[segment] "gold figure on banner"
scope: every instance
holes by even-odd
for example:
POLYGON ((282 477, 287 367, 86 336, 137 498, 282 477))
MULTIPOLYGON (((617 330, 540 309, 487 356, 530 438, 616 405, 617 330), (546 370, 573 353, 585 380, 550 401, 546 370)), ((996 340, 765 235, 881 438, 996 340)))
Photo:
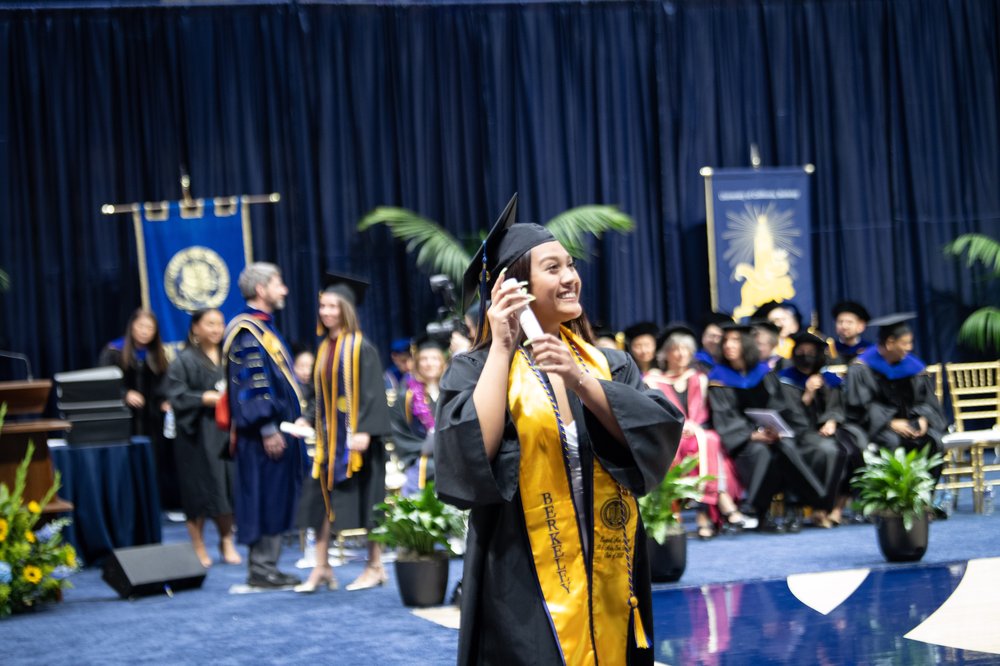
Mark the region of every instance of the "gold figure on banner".
POLYGON ((766 210, 757 214, 753 237, 753 264, 742 262, 736 265, 733 273, 734 279, 743 281, 741 288, 741 302, 732 315, 737 319, 750 316, 763 304, 773 300, 779 302, 792 299, 796 294, 790 273, 791 264, 788 251, 776 246, 766 210))

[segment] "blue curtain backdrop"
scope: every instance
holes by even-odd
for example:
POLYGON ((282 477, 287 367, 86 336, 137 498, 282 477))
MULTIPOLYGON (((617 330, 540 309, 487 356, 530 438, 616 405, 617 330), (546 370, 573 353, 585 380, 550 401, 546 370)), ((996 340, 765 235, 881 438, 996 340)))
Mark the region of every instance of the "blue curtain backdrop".
POLYGON ((815 163, 813 244, 820 324, 832 331, 829 309, 842 296, 862 300, 876 313, 913 308, 922 315, 917 349, 928 361, 955 358, 954 331, 974 305, 1000 301, 996 282, 942 256, 941 246, 960 233, 1000 231, 1000 5, 994 0, 680 0, 669 2, 482 4, 230 4, 225 6, 46 4, 0 9, 0 265, 13 275, 12 290, 0 296, 2 345, 29 353, 40 375, 91 365, 140 300, 134 233, 128 216, 101 216, 101 203, 179 198, 179 168, 189 168, 195 196, 282 192, 281 204, 252 208, 254 257, 281 264, 293 293, 279 323, 290 339, 311 341, 317 284, 327 266, 367 277, 375 286, 362 310, 363 326, 380 346, 427 323, 438 305, 402 248, 383 229, 358 235, 354 225, 377 204, 408 206, 462 236, 475 236, 492 222, 512 192, 520 191, 522 219, 543 221, 576 204, 617 203, 639 222, 633 235, 607 237, 584 269, 586 303, 591 315, 620 327, 636 320, 698 319, 709 303, 702 166, 747 167, 750 142, 758 143, 765 167, 815 163))

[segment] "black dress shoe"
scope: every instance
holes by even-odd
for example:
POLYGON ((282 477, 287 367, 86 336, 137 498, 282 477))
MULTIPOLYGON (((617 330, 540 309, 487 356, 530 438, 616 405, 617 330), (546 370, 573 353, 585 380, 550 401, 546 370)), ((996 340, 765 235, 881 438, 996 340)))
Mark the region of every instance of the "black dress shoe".
POLYGON ((785 529, 784 526, 778 523, 771 517, 767 516, 759 521, 756 531, 767 533, 784 533, 785 529))
POLYGON ((251 574, 247 580, 248 585, 259 588, 270 589, 278 589, 296 585, 302 581, 298 577, 278 572, 273 572, 266 574, 251 574))

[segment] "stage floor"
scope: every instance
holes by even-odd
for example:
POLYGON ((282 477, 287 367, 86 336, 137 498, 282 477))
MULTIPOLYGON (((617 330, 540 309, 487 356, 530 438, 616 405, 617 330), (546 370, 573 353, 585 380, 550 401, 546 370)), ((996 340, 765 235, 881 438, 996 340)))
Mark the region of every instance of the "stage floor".
POLYGON ((798 574, 775 580, 739 582, 657 590, 653 596, 657 662, 664 664, 1000 664, 1000 558, 985 558, 963 562, 798 574))

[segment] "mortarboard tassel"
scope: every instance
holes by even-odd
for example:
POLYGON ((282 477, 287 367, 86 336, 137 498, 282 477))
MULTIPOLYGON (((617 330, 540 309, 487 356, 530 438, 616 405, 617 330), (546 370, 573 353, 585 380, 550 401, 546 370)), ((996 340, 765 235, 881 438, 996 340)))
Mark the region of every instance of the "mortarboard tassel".
POLYGON ((482 246, 483 257, 482 262, 482 267, 480 275, 479 293, 480 303, 477 325, 477 329, 475 335, 475 344, 480 344, 485 338, 485 329, 487 293, 487 286, 489 278, 489 273, 487 267, 486 239, 484 239, 482 246))

